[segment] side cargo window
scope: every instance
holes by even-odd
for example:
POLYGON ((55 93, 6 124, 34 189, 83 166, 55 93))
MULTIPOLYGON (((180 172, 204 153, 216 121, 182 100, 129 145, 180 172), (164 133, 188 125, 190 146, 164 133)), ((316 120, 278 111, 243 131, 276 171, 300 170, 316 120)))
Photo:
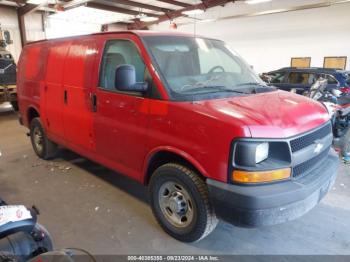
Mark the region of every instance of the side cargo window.
POLYGON ((150 97, 156 99, 162 99, 153 81, 151 76, 140 55, 139 52, 134 43, 129 40, 109 40, 106 44, 102 59, 101 67, 100 68, 99 87, 108 90, 113 91, 117 91, 115 88, 115 73, 117 66, 125 64, 133 65, 135 67, 136 75, 136 82, 148 82, 148 90, 145 96, 150 97))
POLYGON ((293 84, 301 84, 306 85, 310 84, 310 75, 309 73, 295 72, 291 72, 289 75, 288 79, 288 83, 293 84))
POLYGON ((269 82, 274 83, 284 83, 285 72, 281 72, 277 73, 273 75, 271 81, 269 82))

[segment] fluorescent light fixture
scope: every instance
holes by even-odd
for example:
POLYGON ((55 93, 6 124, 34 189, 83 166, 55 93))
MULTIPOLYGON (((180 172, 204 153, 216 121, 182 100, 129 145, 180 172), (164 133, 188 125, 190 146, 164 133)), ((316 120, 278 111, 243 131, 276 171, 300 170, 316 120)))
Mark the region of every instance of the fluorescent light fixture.
POLYGON ((213 18, 209 18, 211 19, 205 19, 197 21, 197 23, 203 23, 214 22, 217 20, 213 18))
POLYGON ((69 22, 73 24, 76 23, 97 24, 100 25, 105 24, 109 24, 126 20, 130 20, 135 17, 131 15, 127 15, 110 11, 101 10, 83 6, 78 7, 67 10, 65 12, 61 12, 48 16, 51 18, 57 20, 61 20, 69 22))
POLYGON ((273 1, 271 0, 246 0, 245 3, 250 4, 258 4, 273 1))
POLYGON ((40 5, 45 3, 49 1, 46 0, 31 0, 27 1, 27 3, 36 5, 40 5))
POLYGON ((187 15, 195 15, 204 13, 204 10, 202 9, 192 9, 194 10, 183 11, 182 14, 187 15))
POLYGON ((151 22, 158 21, 158 18, 156 17, 143 16, 145 17, 141 17, 140 20, 144 22, 151 22))

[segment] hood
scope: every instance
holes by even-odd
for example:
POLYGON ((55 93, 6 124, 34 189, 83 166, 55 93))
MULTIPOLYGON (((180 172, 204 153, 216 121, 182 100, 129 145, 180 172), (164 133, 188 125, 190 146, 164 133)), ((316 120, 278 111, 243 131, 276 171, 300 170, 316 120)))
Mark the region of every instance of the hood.
POLYGON ((210 114, 211 116, 221 120, 231 122, 233 126, 247 127, 250 131, 252 137, 257 138, 285 138, 297 135, 317 127, 329 120, 329 116, 327 110, 318 102, 302 96, 279 90, 271 92, 245 96, 241 96, 228 98, 203 101, 203 108, 206 115, 210 114))

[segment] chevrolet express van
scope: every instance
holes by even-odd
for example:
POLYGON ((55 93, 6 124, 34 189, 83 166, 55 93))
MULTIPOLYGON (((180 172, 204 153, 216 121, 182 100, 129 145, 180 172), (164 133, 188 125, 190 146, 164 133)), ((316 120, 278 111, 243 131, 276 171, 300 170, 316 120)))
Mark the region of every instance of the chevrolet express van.
POLYGON ((331 148, 332 140, 332 130, 327 111, 322 105, 307 98, 266 86, 244 61, 222 41, 177 33, 158 33, 147 31, 125 31, 104 33, 32 43, 23 48, 18 67, 18 92, 21 123, 30 129, 30 137, 35 153, 44 160, 55 156, 58 144, 149 186, 151 209, 162 228, 174 238, 187 242, 197 241, 208 235, 215 227, 219 218, 239 226, 254 227, 280 223, 300 217, 314 207, 325 195, 335 180, 338 164, 338 158, 331 148))

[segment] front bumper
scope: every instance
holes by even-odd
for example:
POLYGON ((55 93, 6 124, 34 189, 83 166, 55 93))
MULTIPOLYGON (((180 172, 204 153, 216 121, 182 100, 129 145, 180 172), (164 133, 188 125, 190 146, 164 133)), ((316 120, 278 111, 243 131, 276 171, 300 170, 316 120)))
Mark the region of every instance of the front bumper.
POLYGON ((298 218, 313 208, 326 194, 332 186, 336 178, 339 162, 339 158, 332 149, 326 159, 320 164, 303 177, 286 181, 262 185, 236 185, 224 183, 209 179, 207 181, 210 198, 214 207, 218 217, 234 225, 245 227, 254 227, 277 224, 298 218))

